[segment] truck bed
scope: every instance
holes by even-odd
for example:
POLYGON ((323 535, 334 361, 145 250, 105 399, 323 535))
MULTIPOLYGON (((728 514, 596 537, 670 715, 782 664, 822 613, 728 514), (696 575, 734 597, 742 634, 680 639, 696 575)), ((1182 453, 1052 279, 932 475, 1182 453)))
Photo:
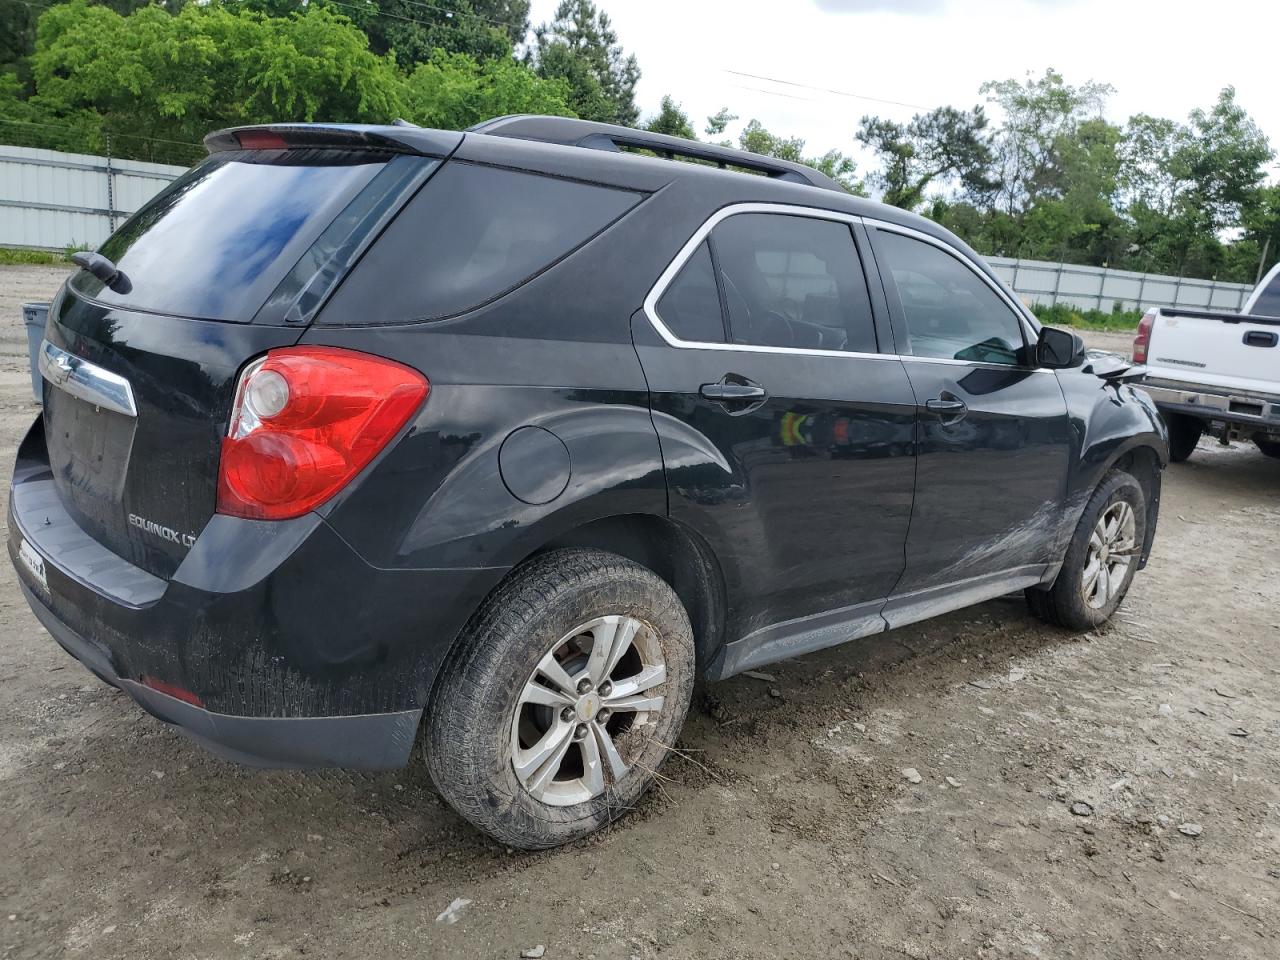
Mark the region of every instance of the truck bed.
POLYGON ((1225 393, 1244 393, 1266 397, 1280 396, 1280 317, 1179 309, 1156 310, 1147 357, 1148 379, 1190 384, 1225 393))

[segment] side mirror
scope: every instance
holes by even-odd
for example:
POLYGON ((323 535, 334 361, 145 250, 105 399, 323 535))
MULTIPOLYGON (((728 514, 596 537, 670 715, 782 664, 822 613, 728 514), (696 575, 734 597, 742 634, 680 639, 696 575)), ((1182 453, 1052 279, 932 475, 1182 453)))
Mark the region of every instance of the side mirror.
POLYGON ((1045 326, 1041 328, 1036 347, 1036 365, 1043 368, 1056 369, 1075 367, 1083 364, 1086 349, 1083 339, 1078 335, 1059 329, 1045 326))

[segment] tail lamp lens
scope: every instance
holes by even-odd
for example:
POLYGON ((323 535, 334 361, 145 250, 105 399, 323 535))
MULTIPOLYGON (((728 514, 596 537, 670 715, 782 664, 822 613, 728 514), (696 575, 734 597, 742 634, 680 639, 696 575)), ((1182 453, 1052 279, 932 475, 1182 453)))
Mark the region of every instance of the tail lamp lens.
POLYGON ((1134 363, 1146 363, 1151 339, 1151 335, 1155 317, 1155 311, 1147 311, 1139 322, 1137 333, 1133 342, 1132 355, 1134 363))
POLYGON ((256 519, 285 519, 305 514, 337 493, 378 454, 416 412, 429 394, 429 381, 416 370, 385 359, 345 349, 326 347, 294 347, 274 350, 247 368, 240 377, 227 437, 222 442, 217 501, 218 513, 256 519))

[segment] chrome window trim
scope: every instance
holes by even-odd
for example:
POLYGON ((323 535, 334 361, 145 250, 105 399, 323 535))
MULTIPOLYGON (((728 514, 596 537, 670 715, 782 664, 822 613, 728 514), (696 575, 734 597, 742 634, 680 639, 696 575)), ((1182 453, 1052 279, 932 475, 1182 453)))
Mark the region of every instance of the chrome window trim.
POLYGON ((955 256, 996 292, 1027 328, 1033 339, 1037 335, 1026 323, 1023 315, 991 279, 973 266, 962 253, 944 242, 914 229, 870 218, 819 208, 777 203, 751 202, 728 205, 716 211, 701 225, 681 248, 651 288, 643 303, 643 310, 656 333, 669 345, 676 348, 823 357, 906 361, 1008 370, 1013 369, 1052 374, 1053 370, 944 358, 934 358, 888 352, 859 352, 684 340, 676 336, 663 322, 657 311, 657 303, 696 250, 718 224, 731 216, 747 213, 757 213, 798 216, 843 222, 852 225, 859 224, 896 231, 932 244, 955 256))
POLYGON ((643 308, 651 324, 660 337, 670 345, 677 348, 810 356, 874 359, 896 359, 892 353, 875 353, 714 342, 686 341, 676 336, 663 322, 657 312, 656 306, 668 287, 700 245, 717 225, 731 216, 747 213, 760 213, 799 216, 843 222, 852 225, 862 221, 858 216, 818 208, 772 203, 751 202, 729 205, 718 210, 701 225, 679 251, 646 296, 643 308))
POLYGON ((41 375, 54 386, 69 394, 94 405, 131 417, 137 418, 137 409, 130 383, 124 378, 62 349, 45 339, 40 346, 37 363, 41 375))

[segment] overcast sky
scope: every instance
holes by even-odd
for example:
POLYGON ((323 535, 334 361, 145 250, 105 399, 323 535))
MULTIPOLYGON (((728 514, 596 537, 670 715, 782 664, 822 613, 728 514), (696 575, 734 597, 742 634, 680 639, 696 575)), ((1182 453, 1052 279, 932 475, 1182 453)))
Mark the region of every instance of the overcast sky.
MULTIPOLYGON (((1038 75, 1052 65, 1074 85, 1093 79, 1117 88, 1106 113, 1116 123, 1139 111, 1183 120, 1194 106, 1211 106, 1222 86, 1235 85, 1240 101, 1280 149, 1280 4, 1272 0, 848 0, 596 0, 611 17, 625 50, 636 54, 643 73, 637 99, 645 115, 655 111, 664 92, 677 97, 700 130, 706 116, 727 105, 744 120, 757 118, 775 133, 804 137, 813 154, 833 148, 857 154, 852 136, 862 115, 870 113, 906 120, 915 112, 945 104, 966 107, 979 102, 978 87, 984 80, 1038 75)), ((558 0, 532 0, 531 21, 536 24, 551 17, 558 0)))

